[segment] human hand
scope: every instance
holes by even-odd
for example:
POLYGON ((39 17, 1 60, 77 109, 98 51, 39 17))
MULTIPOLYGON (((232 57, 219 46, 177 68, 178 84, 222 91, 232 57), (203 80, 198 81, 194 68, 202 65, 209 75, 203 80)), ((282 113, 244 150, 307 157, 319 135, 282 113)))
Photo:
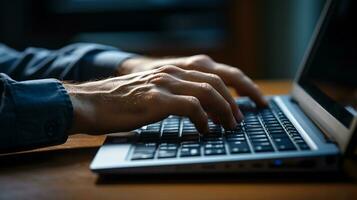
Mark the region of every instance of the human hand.
POLYGON ((122 75, 154 69, 164 65, 174 65, 183 69, 188 70, 194 70, 206 73, 214 74, 219 76, 224 82, 228 86, 233 87, 240 96, 247 96, 251 98, 257 105, 263 107, 267 105, 267 103, 262 94, 258 86, 247 76, 240 70, 231 66, 216 62, 208 56, 204 55, 196 55, 194 56, 177 58, 159 59, 154 59, 143 57, 138 57, 126 60, 122 64, 118 69, 118 74, 122 75))
POLYGON ((191 70, 187 70, 171 65, 166 65, 156 69, 134 73, 128 75, 80 84, 63 84, 68 92, 74 108, 74 121, 70 133, 78 133, 101 134, 112 132, 120 132, 133 130, 139 128, 144 125, 161 120, 171 115, 187 116, 195 125, 198 131, 202 133, 208 132, 208 115, 211 116, 226 129, 232 129, 237 125, 237 121, 241 121, 243 117, 236 104, 223 82, 217 75, 191 70))

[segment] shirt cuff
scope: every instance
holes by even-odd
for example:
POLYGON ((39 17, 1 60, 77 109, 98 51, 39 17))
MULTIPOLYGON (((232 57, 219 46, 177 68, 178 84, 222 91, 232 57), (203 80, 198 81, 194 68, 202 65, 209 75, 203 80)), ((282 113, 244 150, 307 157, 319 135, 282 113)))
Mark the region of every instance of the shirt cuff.
POLYGON ((21 148, 28 149, 65 143, 68 137, 67 132, 71 127, 73 115, 73 107, 70 98, 62 84, 62 83, 55 79, 43 79, 41 80, 26 81, 18 82, 14 81, 8 85, 11 93, 16 115, 16 129, 14 137, 15 147, 17 146, 21 148))
POLYGON ((138 56, 138 55, 130 53, 123 52, 116 50, 107 50, 109 51, 94 52, 87 54, 83 60, 80 64, 80 67, 85 67, 85 69, 81 69, 81 71, 85 71, 86 73, 82 75, 82 79, 87 80, 93 79, 94 76, 97 79, 105 78, 109 77, 114 76, 119 67, 122 62, 130 58, 132 58, 138 56))

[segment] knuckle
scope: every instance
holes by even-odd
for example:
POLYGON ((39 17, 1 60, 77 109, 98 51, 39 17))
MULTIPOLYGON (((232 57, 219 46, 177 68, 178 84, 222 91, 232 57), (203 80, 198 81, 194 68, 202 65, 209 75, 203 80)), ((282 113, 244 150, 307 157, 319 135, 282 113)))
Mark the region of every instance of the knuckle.
POLYGON ((188 97, 188 101, 191 106, 192 106, 191 109, 194 110, 198 110, 200 107, 200 101, 198 100, 199 99, 193 96, 189 96, 191 97, 188 97))
POLYGON ((190 65, 203 65, 207 63, 208 62, 212 62, 212 59, 208 56, 204 54, 199 54, 201 55, 196 55, 191 57, 189 64, 190 65))
POLYGON ((202 92, 207 93, 212 93, 213 92, 213 88, 209 83, 203 82, 205 83, 200 83, 200 87, 202 91, 202 92))
POLYGON ((180 70, 179 69, 179 68, 173 65, 165 65, 159 68, 159 72, 163 72, 167 73, 171 74, 169 73, 174 73, 180 70))
POLYGON ((152 76, 149 80, 150 83, 157 84, 162 84, 166 83, 172 79, 170 75, 166 73, 162 72, 158 73, 157 73, 153 75, 152 76))
POLYGON ((259 86, 257 84, 253 83, 253 88, 256 90, 260 90, 259 86))
POLYGON ((223 81, 218 75, 214 74, 209 74, 209 75, 211 78, 211 82, 216 85, 220 85, 224 82, 223 81))
POLYGON ((202 61, 208 61, 212 60, 209 56, 204 54, 202 54, 194 56, 196 60, 202 60, 200 61, 204 60, 202 61))
POLYGON ((235 75, 236 76, 240 77, 244 77, 245 75, 242 70, 241 70, 237 68, 231 68, 231 73, 235 75))
POLYGON ((153 103, 161 102, 162 98, 160 97, 162 96, 160 91, 156 90, 157 89, 153 89, 149 91, 148 95, 146 95, 148 100, 153 103))

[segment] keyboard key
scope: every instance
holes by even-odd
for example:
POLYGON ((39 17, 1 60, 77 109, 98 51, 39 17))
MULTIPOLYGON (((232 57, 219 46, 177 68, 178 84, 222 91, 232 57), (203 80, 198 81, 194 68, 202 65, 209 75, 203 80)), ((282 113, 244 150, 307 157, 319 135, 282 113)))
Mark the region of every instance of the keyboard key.
POLYGON ((215 148, 210 149, 212 148, 209 148, 204 150, 204 154, 208 156, 215 155, 222 155, 226 154, 225 149, 223 148, 213 149, 215 148))
POLYGON ((154 158, 156 147, 157 146, 156 143, 140 143, 136 145, 132 156, 131 158, 132 160, 136 160, 153 159, 154 158))
POLYGON ((247 121, 246 119, 245 124, 254 125, 259 125, 257 126, 261 125, 260 121, 257 119, 252 119, 254 120, 249 120, 247 121))
POLYGON ((199 138, 199 134, 196 132, 198 131, 190 132, 183 131, 181 136, 181 140, 185 141, 192 140, 198 140, 199 138))
POLYGON ((194 125, 190 126, 192 125, 188 125, 183 123, 183 131, 186 132, 198 132, 198 131, 194 125))
POLYGON ((149 140, 149 139, 154 141, 159 139, 160 137, 160 132, 151 130, 142 130, 140 133, 140 139, 145 140, 149 140))
POLYGON ((293 143, 289 142, 291 143, 281 144, 276 145, 277 149, 280 151, 287 151, 296 150, 296 148, 293 143))
POLYGON ((177 151, 175 150, 159 150, 158 154, 158 158, 175 158, 177 153, 177 151))
POLYGON ((243 121, 244 124, 255 123, 259 123, 259 121, 258 117, 254 116, 255 117, 249 117, 247 115, 243 121))
POLYGON ((246 134, 242 131, 243 132, 235 132, 231 134, 225 134, 226 137, 244 137, 245 135, 246 134))
POLYGON ((267 138, 257 138, 259 139, 255 139, 251 140, 251 142, 257 144, 267 142, 269 142, 269 139, 267 138))
POLYGON ((169 131, 165 130, 167 131, 163 131, 161 138, 161 139, 165 141, 170 140, 178 140, 179 136, 179 132, 175 130, 176 131, 171 130, 173 131, 169 131))
POLYGON ((232 133, 234 134, 230 134, 226 135, 228 134, 225 135, 227 139, 228 138, 242 137, 245 137, 245 134, 243 133, 232 133))
POLYGON ((141 130, 140 135, 141 139, 147 139, 158 140, 160 138, 161 132, 161 122, 157 122, 159 123, 155 123, 147 125, 144 129, 141 130))
POLYGON ((231 154, 246 153, 250 152, 250 150, 247 142, 242 142, 238 141, 240 142, 229 142, 228 144, 229 150, 231 154))
POLYGON ((257 142, 253 141, 251 142, 253 146, 269 146, 272 144, 268 141, 262 142, 257 142))
POLYGON ((251 136, 254 135, 266 135, 265 131, 260 131, 258 132, 247 132, 247 135, 251 136))
POLYGON ((194 157, 202 155, 201 154, 200 149, 199 147, 195 147, 193 148, 181 148, 180 155, 180 157, 194 157))
POLYGON ((273 152, 274 150, 272 146, 271 145, 265 146, 260 145, 256 146, 253 146, 255 152, 273 152))
POLYGON ((287 133, 282 129, 277 129, 271 130, 273 129, 268 129, 269 134, 272 135, 279 135, 284 134, 282 135, 287 135, 287 133))
POLYGON ((154 152, 134 152, 132 156, 131 160, 138 160, 153 159, 154 157, 154 152))
POLYGON ((169 118, 165 119, 162 125, 162 134, 161 139, 164 140, 177 140, 179 136, 180 119, 176 117, 170 116, 169 118))
POLYGON ((157 122, 159 123, 155 123, 147 125, 145 130, 156 131, 156 132, 160 132, 161 126, 161 122, 157 122))
POLYGON ((259 139, 266 138, 268 137, 264 134, 265 135, 262 134, 260 135, 249 135, 249 138, 252 139, 259 139))
POLYGON ((284 137, 282 138, 273 138, 273 142, 274 142, 276 146, 279 151, 283 151, 296 150, 296 147, 295 146, 288 137, 284 137))
POLYGON ((279 137, 281 138, 278 137, 276 138, 274 138, 272 139, 275 144, 280 144, 291 143, 291 142, 289 138, 290 137, 279 137))
POLYGON ((267 127, 268 131, 271 132, 282 132, 286 133, 284 129, 280 126, 281 127, 267 127))
POLYGON ((238 103, 240 110, 242 110, 244 112, 254 111, 256 110, 256 106, 255 103, 249 100, 239 99, 237 103, 238 103))
POLYGON ((220 135, 222 134, 222 130, 221 126, 213 123, 214 122, 209 121, 208 123, 209 129, 209 133, 213 135, 216 134, 216 135, 220 135))
POLYGON ((248 145, 247 147, 229 147, 230 153, 233 154, 248 153, 250 152, 248 145))
POLYGON ((225 135, 228 135, 226 136, 236 134, 236 131, 234 130, 225 130, 225 135))
POLYGON ((305 142, 303 143, 298 143, 299 148, 302 150, 310 150, 310 148, 305 142))
POLYGON ((272 124, 279 124, 279 121, 275 118, 262 118, 262 120, 265 125, 272 124))
POLYGON ((190 148, 195 147, 196 148, 200 147, 200 143, 193 141, 189 142, 182 142, 181 145, 183 148, 190 148))
POLYGON ((225 140, 229 141, 246 141, 246 139, 243 135, 243 137, 230 137, 225 140))
POLYGON ((187 118, 183 118, 182 121, 184 122, 182 123, 183 125, 181 137, 181 140, 185 141, 190 140, 198 140, 199 138, 199 134, 193 123, 187 118))
POLYGON ((265 135, 265 130, 262 128, 258 128, 260 129, 248 129, 246 130, 247 134, 257 134, 264 133, 265 135))
POLYGON ((206 134, 201 137, 203 137, 205 141, 212 141, 222 138, 222 135, 210 134, 206 134))
POLYGON ((212 144, 208 143, 204 145, 204 147, 205 149, 210 148, 216 148, 214 149, 220 148, 224 148, 224 144, 223 143, 221 144, 212 144))
POLYGON ((301 138, 303 137, 300 137, 296 139, 294 138, 292 139, 296 142, 295 143, 299 144, 300 143, 305 143, 305 141, 301 138))
POLYGON ((157 144, 155 143, 140 143, 136 144, 134 151, 135 152, 154 152, 156 149, 157 144))
POLYGON ((161 143, 159 147, 160 150, 177 150, 178 147, 176 143, 161 143))
POLYGON ((269 129, 274 129, 278 128, 279 129, 283 127, 279 124, 277 122, 276 124, 274 123, 268 123, 270 124, 266 124, 266 127, 269 129))
POLYGON ((214 144, 223 144, 224 142, 222 137, 220 138, 204 138, 205 143, 214 144))
POLYGON ((228 142, 229 145, 232 146, 247 145, 248 145, 247 141, 231 141, 233 142, 228 142))
POLYGON ((258 124, 245 124, 245 128, 248 129, 262 129, 262 125, 259 123, 260 124, 256 123, 258 124))

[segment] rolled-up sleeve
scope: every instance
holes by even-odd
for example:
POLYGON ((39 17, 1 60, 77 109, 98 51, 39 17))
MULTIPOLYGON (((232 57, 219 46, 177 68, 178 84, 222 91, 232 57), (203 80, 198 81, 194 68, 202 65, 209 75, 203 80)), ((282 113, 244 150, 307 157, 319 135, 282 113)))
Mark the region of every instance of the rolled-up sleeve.
POLYGON ((55 79, 47 79, 17 82, 4 74, 0 73, 0 128, 0 151, 5 152, 22 150, 64 143, 67 138, 67 132, 70 127, 72 122, 73 109, 68 95, 61 82, 55 79))

